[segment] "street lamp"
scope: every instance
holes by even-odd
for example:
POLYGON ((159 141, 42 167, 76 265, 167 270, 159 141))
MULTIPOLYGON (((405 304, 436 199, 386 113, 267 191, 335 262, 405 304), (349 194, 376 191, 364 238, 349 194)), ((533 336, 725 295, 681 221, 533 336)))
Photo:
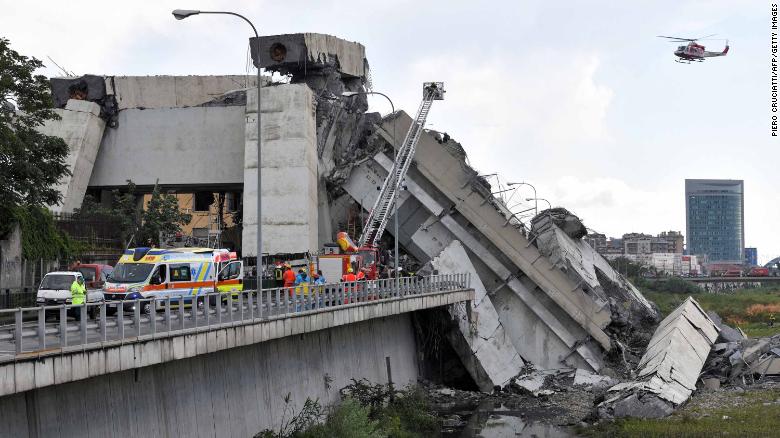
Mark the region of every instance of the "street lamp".
POLYGON ((532 188, 534 194, 535 208, 534 206, 535 212, 535 214, 538 214, 538 204, 536 188, 532 184, 525 182, 521 182, 517 183, 508 183, 508 185, 517 185, 519 186, 523 185, 527 185, 532 188))
MULTIPOLYGON (((262 194, 261 175, 261 91, 262 82, 260 65, 258 59, 257 72, 257 214, 257 260, 256 264, 257 270, 256 274, 257 290, 262 290, 262 273, 264 270, 262 264, 262 223, 261 194, 262 194)), ((255 27, 249 19, 237 13, 226 11, 206 11, 177 9, 171 12, 178 21, 194 15, 205 14, 214 14, 231 15, 240 18, 250 25, 254 33, 255 37, 259 39, 259 35, 255 27)))
POLYGON ((526 201, 530 201, 532 200, 536 201, 541 200, 547 202, 550 210, 552 209, 551 204, 547 199, 543 198, 539 198, 533 197, 535 198, 526 198, 526 201))
MULTIPOLYGON (((394 264, 395 276, 397 279, 397 274, 399 266, 399 212, 398 207, 395 203, 400 185, 400 181, 395 181, 396 186, 393 199, 391 202, 395 209, 394 228, 394 264)), ((385 94, 380 92, 374 91, 357 92, 353 91, 346 91, 341 94, 342 97, 352 97, 358 95, 379 95, 385 98, 390 103, 392 113, 395 113, 394 105, 391 99, 385 94)), ((397 160, 398 151, 396 148, 396 124, 394 120, 393 125, 393 132, 392 137, 395 154, 394 155, 397 160)))

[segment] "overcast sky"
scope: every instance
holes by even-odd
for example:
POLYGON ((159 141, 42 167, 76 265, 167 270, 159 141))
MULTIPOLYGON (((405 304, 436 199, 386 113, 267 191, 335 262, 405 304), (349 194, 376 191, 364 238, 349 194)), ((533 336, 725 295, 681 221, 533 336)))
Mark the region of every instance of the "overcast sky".
MULTIPOLYGON (((0 35, 10 39, 13 49, 46 61, 48 75, 60 74, 46 56, 76 74, 153 75, 157 74, 246 74, 248 25, 232 17, 203 15, 176 22, 170 14, 171 9, 227 9, 248 15, 263 35, 320 31, 365 44, 376 90, 390 94, 397 107, 413 113, 419 104, 422 81, 445 81, 446 100, 435 103, 428 120, 430 128, 445 131, 464 145, 471 163, 482 173, 499 172, 505 181, 531 181, 540 196, 576 212, 590 228, 614 237, 627 232, 657 233, 664 230, 685 230, 684 178, 745 179, 746 246, 757 246, 761 261, 780 255, 779 139, 770 137, 770 3, 762 1, 508 1, 500 2, 450 1, 202 1, 190 0, 143 2, 70 1, 26 2, 0 0, 0 35), (659 34, 696 37, 714 33, 731 40, 729 56, 687 66, 673 62, 673 44, 654 37, 659 34)), ((389 112, 385 100, 371 100, 372 110, 389 112)), ((723 50, 724 41, 703 41, 708 50, 723 50)), ((526 186, 514 199, 532 196, 526 186)))

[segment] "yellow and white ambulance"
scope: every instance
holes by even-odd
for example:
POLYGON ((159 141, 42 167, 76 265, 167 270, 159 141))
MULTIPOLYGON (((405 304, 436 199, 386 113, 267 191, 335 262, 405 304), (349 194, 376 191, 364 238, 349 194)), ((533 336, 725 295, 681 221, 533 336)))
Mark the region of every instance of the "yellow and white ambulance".
MULTIPOLYGON (((132 301, 142 298, 161 298, 172 297, 172 303, 189 305, 200 296, 207 294, 216 290, 223 293, 236 293, 243 290, 243 262, 237 258, 237 254, 226 249, 194 248, 159 249, 146 247, 126 250, 103 287, 103 293, 106 301, 132 301)), ((142 309, 146 313, 151 313, 152 309, 148 302, 145 302, 142 309)), ((108 311, 113 313, 117 304, 110 304, 108 311)), ((126 308, 132 309, 133 303, 125 303, 126 308)), ((157 301, 158 308, 164 305, 164 301, 157 301)))

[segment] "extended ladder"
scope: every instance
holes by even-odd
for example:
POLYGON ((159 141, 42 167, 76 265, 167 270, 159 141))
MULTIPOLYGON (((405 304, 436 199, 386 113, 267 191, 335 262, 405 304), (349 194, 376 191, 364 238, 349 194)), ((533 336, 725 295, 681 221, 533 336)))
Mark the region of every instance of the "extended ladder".
POLYGON ((416 119, 412 123, 398 152, 391 171, 381 187, 380 193, 368 217, 358 244, 361 247, 368 245, 377 247, 384 231, 396 200, 399 187, 413 159, 416 145, 420 137, 431 106, 434 100, 443 100, 445 90, 442 82, 425 82, 423 88, 423 98, 417 113, 416 119))

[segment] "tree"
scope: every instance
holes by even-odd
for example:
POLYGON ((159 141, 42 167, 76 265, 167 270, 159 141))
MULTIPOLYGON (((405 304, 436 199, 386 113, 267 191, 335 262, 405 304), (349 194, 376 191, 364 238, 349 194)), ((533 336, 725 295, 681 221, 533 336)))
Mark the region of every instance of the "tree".
POLYGON ((121 240, 124 247, 133 246, 143 246, 150 240, 155 244, 159 244, 159 233, 170 235, 181 231, 181 226, 189 223, 193 217, 189 214, 183 213, 179 208, 176 196, 169 194, 162 193, 159 186, 155 186, 150 200, 144 210, 137 200, 136 186, 131 180, 127 180, 127 186, 122 190, 113 190, 111 203, 110 207, 106 207, 87 194, 81 208, 75 211, 75 214, 85 218, 94 218, 102 216, 106 216, 116 219, 119 223, 118 236, 121 240))
POLYGON ((189 223, 193 219, 191 215, 183 212, 179 209, 178 200, 174 195, 161 193, 159 186, 155 185, 151 198, 143 215, 143 222, 137 240, 138 244, 144 244, 149 241, 159 245, 159 239, 160 233, 168 235, 174 234, 181 231, 181 226, 189 223))
POLYGON ((43 66, 42 62, 35 58, 28 58, 11 49, 7 39, 0 38, 0 177, 0 236, 10 231, 12 224, 16 223, 14 211, 20 208, 37 208, 60 203, 61 195, 55 187, 60 179, 70 173, 65 163, 69 146, 60 138, 41 134, 37 129, 47 121, 60 118, 54 111, 48 82, 46 76, 33 74, 35 70, 43 66))

